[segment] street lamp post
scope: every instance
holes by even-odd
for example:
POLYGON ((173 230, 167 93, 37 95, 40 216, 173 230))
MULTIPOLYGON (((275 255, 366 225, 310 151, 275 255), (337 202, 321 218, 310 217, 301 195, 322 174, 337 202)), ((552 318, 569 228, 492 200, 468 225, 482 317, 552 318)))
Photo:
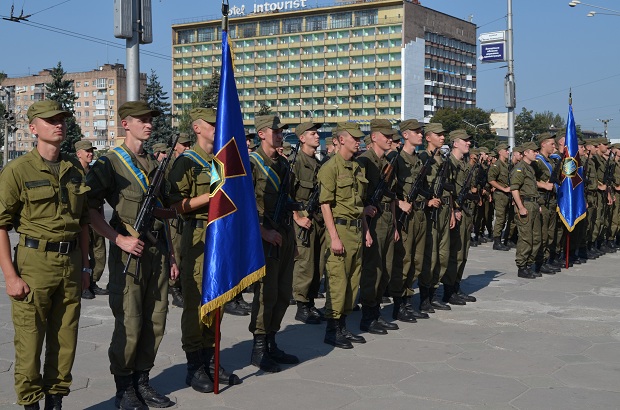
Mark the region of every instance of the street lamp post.
POLYGON ((598 14, 605 15, 607 15, 620 16, 620 11, 615 10, 599 6, 581 2, 581 1, 577 0, 573 0, 568 3, 569 7, 575 7, 579 5, 582 5, 592 7, 601 10, 605 11, 606 12, 601 12, 591 11, 586 15, 589 17, 593 17, 598 14))
POLYGON ((603 123, 604 125, 604 138, 607 140, 608 131, 607 133, 608 126, 608 123, 614 119, 598 119, 597 117, 597 121, 599 121, 603 123))
POLYGON ((5 112, 8 114, 5 119, 4 124, 4 144, 3 153, 3 166, 6 166, 8 163, 9 139, 9 131, 13 124, 9 124, 9 118, 11 110, 11 90, 5 87, 0 87, 0 92, 4 93, 6 97, 6 101, 5 112))
POLYGON ((474 140, 477 136, 477 132, 478 128, 487 125, 492 125, 493 123, 492 121, 490 122, 483 123, 474 125, 467 121, 463 119, 462 120, 462 121, 471 127, 474 128, 474 140))

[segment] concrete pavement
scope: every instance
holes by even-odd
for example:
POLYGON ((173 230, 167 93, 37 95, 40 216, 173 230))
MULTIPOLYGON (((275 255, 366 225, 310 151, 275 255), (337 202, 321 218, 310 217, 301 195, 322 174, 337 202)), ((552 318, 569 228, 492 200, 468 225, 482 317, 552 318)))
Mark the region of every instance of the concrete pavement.
MULTIPOLYGON (((241 385, 223 389, 219 395, 197 393, 185 385, 185 356, 181 348, 180 309, 170 306, 167 328, 151 377, 153 385, 173 398, 178 409, 378 409, 542 409, 608 409, 620 407, 620 253, 609 255, 551 276, 530 280, 517 277, 513 251, 505 252, 495 251, 487 244, 472 249, 462 288, 478 297, 478 302, 433 314, 430 319, 413 324, 399 323, 401 329, 382 336, 363 334, 369 342, 349 350, 335 349, 323 343, 325 325, 304 325, 294 320, 295 307, 290 306, 277 340, 281 348, 300 357, 302 364, 287 367, 279 374, 266 374, 249 365, 251 336, 247 329, 249 317, 225 316, 222 328, 222 364, 244 379, 241 385)), ((115 390, 113 379, 109 372, 107 353, 113 326, 113 318, 104 295, 83 302, 78 348, 71 395, 64 400, 65 409, 112 409, 115 390)), ((3 288, 0 293, 0 409, 17 409, 13 387, 13 331, 9 300, 3 288)), ((360 315, 357 311, 348 319, 349 328, 357 333, 360 315)), ((383 308, 384 317, 391 317, 391 304, 383 308)), ((107 271, 100 284, 107 283, 107 271)))

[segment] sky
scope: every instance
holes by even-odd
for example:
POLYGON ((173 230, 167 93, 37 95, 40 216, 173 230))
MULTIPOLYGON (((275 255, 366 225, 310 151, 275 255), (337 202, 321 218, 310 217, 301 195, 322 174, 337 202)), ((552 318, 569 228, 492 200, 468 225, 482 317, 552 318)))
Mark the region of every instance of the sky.
MULTIPOLYGON (((620 14, 587 16, 589 11, 606 12, 583 4, 569 8, 569 0, 513 0, 514 53, 517 105, 516 114, 524 108, 537 112, 549 111, 567 118, 569 89, 572 89, 573 107, 576 122, 582 129, 603 132, 604 126, 600 120, 608 120, 608 134, 610 138, 620 138, 620 42, 620 14)), ((89 71, 105 63, 125 63, 125 40, 113 38, 113 0, 4 0, 0 0, 0 17, 8 17, 13 3, 15 15, 32 14, 28 22, 16 23, 0 19, 0 70, 13 77, 39 73, 41 69, 55 67, 60 60, 66 72, 89 71)), ((206 20, 221 18, 221 0, 151 0, 153 11, 153 43, 141 46, 141 72, 149 73, 154 69, 169 97, 172 84, 171 71, 172 24, 204 16, 206 20)), ((420 0, 423 6, 476 23, 479 34, 507 29, 507 0, 420 0)), ((487 63, 477 65, 477 107, 505 113, 503 84, 507 69, 505 63, 487 63)), ((618 0, 589 0, 589 4, 615 10, 620 9, 618 0)), ((263 4, 265 0, 229 0, 230 5, 252 9, 254 4, 263 4)), ((333 5, 336 0, 306 0, 310 7, 333 5)))

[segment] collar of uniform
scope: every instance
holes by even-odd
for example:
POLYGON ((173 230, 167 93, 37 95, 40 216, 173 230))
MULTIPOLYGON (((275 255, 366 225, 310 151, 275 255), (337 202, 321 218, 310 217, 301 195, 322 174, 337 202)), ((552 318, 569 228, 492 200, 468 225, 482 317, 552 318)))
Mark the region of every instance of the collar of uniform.
POLYGON ((192 150, 199 154, 202 158, 210 162, 212 160, 213 156, 213 154, 209 154, 197 144, 195 144, 192 148, 192 150))
POLYGON ((266 165, 271 167, 272 166, 275 164, 275 160, 266 155, 266 154, 260 145, 255 151, 258 154, 262 157, 266 165))
POLYGON ((381 164, 384 159, 385 161, 385 156, 384 156, 381 158, 379 158, 379 157, 374 150, 375 149, 370 149, 366 151, 369 152, 369 159, 371 159, 380 170, 381 168, 381 164))
POLYGON ((403 150, 401 150, 400 153, 401 156, 407 161, 411 163, 416 163, 414 162, 418 159, 418 155, 415 150, 414 150, 412 154, 410 154, 403 150))
MULTIPOLYGON (((72 164, 70 157, 67 156, 60 151, 58 159, 60 163, 59 175, 59 179, 63 176, 66 171, 71 168, 72 164)), ((49 171, 47 166, 39 151, 36 148, 31 151, 33 155, 36 159, 38 166, 39 170, 49 171)))
POLYGON ((346 168, 353 169, 354 163, 354 162, 353 158, 349 160, 345 160, 339 152, 337 152, 333 157, 332 161, 333 160, 340 164, 344 167, 346 168))

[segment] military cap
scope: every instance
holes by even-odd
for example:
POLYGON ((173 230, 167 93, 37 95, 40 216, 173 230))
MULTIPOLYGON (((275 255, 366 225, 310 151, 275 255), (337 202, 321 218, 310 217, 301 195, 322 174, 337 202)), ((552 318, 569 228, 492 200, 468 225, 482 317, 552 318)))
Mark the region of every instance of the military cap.
POLYGON ((468 140, 472 137, 463 129, 456 129, 458 130, 454 130, 449 133, 449 142, 451 143, 457 140, 458 139, 464 140, 468 140))
POLYGON ((548 132, 546 132, 539 134, 537 137, 537 142, 539 146, 544 141, 550 139, 554 139, 554 135, 548 132))
POLYGON ((566 129, 561 129, 555 134, 554 139, 556 143, 558 143, 560 139, 564 138, 566 135, 566 129))
POLYGON ((489 157, 498 158, 498 153, 494 151, 493 151, 489 153, 489 157))
POLYGON ((327 139, 326 142, 326 147, 329 146, 334 146, 334 144, 333 139, 327 139))
POLYGON ((444 133, 445 131, 442 124, 440 123, 430 123, 425 126, 425 134, 431 132, 438 134, 444 133))
POLYGON ((397 143, 401 141, 401 136, 395 129, 395 133, 392 136, 392 141, 397 143))
POLYGON ((92 145, 91 141, 85 140, 78 140, 74 145, 76 152, 80 150, 87 150, 85 151, 92 150, 96 150, 97 148, 92 145))
POLYGON ((620 143, 613 143, 615 144, 611 144, 609 148, 612 149, 620 149, 620 143))
POLYGON ((424 125, 417 120, 415 119, 411 119, 403 121, 400 124, 400 131, 402 132, 408 130, 415 130, 420 129, 424 127, 424 125))
POLYGON ((279 129, 288 129, 288 125, 281 123, 279 117, 274 115, 264 115, 260 116, 255 116, 255 127, 257 131, 265 128, 269 128, 274 130, 279 129))
POLYGON ((605 145, 609 145, 610 143, 610 141, 603 137, 599 139, 599 145, 601 144, 605 145))
POLYGON ((245 130, 245 135, 246 139, 255 139, 253 138, 257 135, 254 133, 252 133, 247 130, 245 130))
POLYGON ((470 156, 473 155, 479 155, 480 152, 479 149, 475 148, 470 148, 469 152, 470 156))
POLYGON ((157 143, 152 146, 153 155, 154 154, 156 154, 160 152, 167 152, 168 150, 167 144, 163 143, 157 143))
POLYGON ((371 132, 379 132, 386 136, 388 136, 396 134, 398 132, 392 128, 392 124, 389 120, 383 119, 374 119, 370 121, 370 126, 371 132))
POLYGON ((578 145, 586 146, 584 145, 586 145, 586 141, 584 139, 580 138, 578 140, 578 145))
POLYGON ((584 141, 586 145, 594 145, 594 146, 598 145, 598 142, 599 138, 588 138, 584 140, 584 141))
POLYGON ((299 137, 300 136, 305 132, 311 130, 317 130, 319 129, 321 124, 310 122, 304 122, 297 126, 295 130, 295 134, 299 137))
POLYGON ((27 111, 27 116, 30 123, 36 118, 41 118, 45 119, 53 117, 59 114, 62 114, 64 118, 73 116, 72 112, 64 111, 59 103, 55 101, 51 100, 45 100, 36 102, 29 107, 27 111))
POLYGON ((359 124, 351 122, 340 122, 342 123, 337 123, 336 132, 337 133, 343 131, 345 131, 352 135, 355 138, 361 138, 365 136, 365 135, 361 130, 359 126, 359 124))
POLYGON ((524 149, 523 151, 523 144, 519 145, 518 145, 513 148, 513 152, 516 152, 523 153, 524 149))
POLYGON ((478 148, 480 153, 490 154, 489 153, 490 151, 489 150, 486 146, 482 146, 478 148))
POLYGON ((529 142, 527 142, 522 145, 522 151, 520 152, 523 152, 527 150, 532 150, 537 151, 539 148, 537 144, 535 142, 531 141, 529 142))
POLYGON ((187 133, 180 133, 177 143, 182 144, 192 143, 191 139, 187 133))
POLYGON ((192 121, 196 121, 201 119, 208 123, 212 124, 216 124, 216 116, 217 114, 215 109, 211 108, 198 107, 190 110, 189 114, 192 121))
POLYGON ((365 136, 364 140, 363 140, 366 146, 369 146, 372 142, 371 136, 370 135, 366 135, 368 136, 365 136))
POLYGON ((290 143, 285 141, 282 146, 283 148, 283 155, 287 156, 291 154, 292 150, 292 147, 290 143))
POLYGON ((499 151, 504 149, 507 150, 511 147, 508 144, 504 143, 500 143, 495 147, 495 151, 499 153, 499 151))
POLYGON ((135 117, 144 115, 149 114, 154 118, 162 114, 159 110, 152 109, 146 102, 142 101, 128 101, 121 105, 118 110, 118 113, 121 120, 129 116, 135 117))

